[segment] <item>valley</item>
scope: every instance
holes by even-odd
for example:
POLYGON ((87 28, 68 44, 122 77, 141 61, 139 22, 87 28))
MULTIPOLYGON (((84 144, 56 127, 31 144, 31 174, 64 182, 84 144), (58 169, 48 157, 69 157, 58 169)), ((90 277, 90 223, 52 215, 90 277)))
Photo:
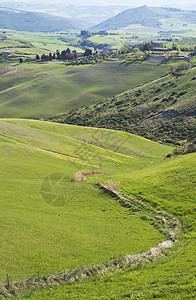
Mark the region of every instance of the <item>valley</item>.
POLYGON ((174 144, 181 140, 187 139, 191 141, 195 138, 195 134, 196 130, 195 126, 196 106, 195 108, 196 69, 194 68, 174 73, 166 76, 120 94, 110 98, 106 101, 100 102, 84 108, 71 111, 64 115, 60 115, 52 119, 57 122, 114 129, 125 131, 140 135, 153 140, 174 144))
POLYGON ((196 11, 184 9, 182 4, 172 7, 159 7, 159 3, 137 7, 128 7, 126 1, 111 4, 106 0, 103 5, 95 1, 92 6, 85 1, 69 3, 40 3, 32 0, 27 2, 2 2, 0 9, 0 206, 0 299, 60 300, 65 299, 146 299, 196 299, 195 273, 196 267, 195 235, 196 231, 195 185, 196 137, 196 107, 195 103, 196 77, 196 11))
MULTIPOLYGON (((4 258, 0 273, 3 282, 5 278, 5 269, 12 282, 34 276, 50 275, 59 272, 71 270, 80 266, 84 267, 128 254, 142 253, 168 238, 167 232, 161 229, 159 221, 154 222, 151 216, 152 210, 138 208, 134 204, 134 199, 138 199, 141 204, 145 203, 157 211, 165 211, 176 216, 180 222, 181 229, 177 236, 178 241, 168 257, 162 258, 149 265, 140 265, 133 267, 131 263, 123 266, 124 273, 118 268, 104 279, 97 275, 83 284, 67 285, 63 287, 32 293, 31 299, 41 299, 50 298, 61 299, 62 293, 66 299, 75 298, 77 293, 87 299, 91 294, 92 286, 96 284, 93 295, 100 298, 102 292, 106 293, 107 297, 111 296, 111 285, 120 279, 126 278, 127 283, 135 276, 140 278, 133 293, 145 282, 149 287, 151 275, 159 285, 159 294, 167 284, 164 294, 169 296, 174 288, 167 283, 170 277, 165 272, 161 283, 159 275, 163 267, 172 267, 174 274, 180 274, 179 281, 184 286, 179 295, 184 295, 186 288, 194 296, 194 258, 192 250, 194 246, 195 219, 194 198, 194 167, 195 153, 168 159, 164 159, 167 154, 172 152, 173 147, 163 145, 126 133, 102 129, 79 127, 40 121, 16 119, 1 119, 1 199, 2 245, 7 249, 5 253, 1 252, 4 258), (110 181, 120 183, 120 191, 134 198, 130 201, 130 208, 122 207, 119 201, 109 195, 103 193, 95 184, 99 180, 104 183, 110 181), (83 182, 74 184, 73 179, 75 172, 87 169, 102 170, 103 174, 90 176, 83 182), (53 191, 48 190, 47 180, 58 182, 58 188, 53 191), (188 285, 183 283, 185 278, 189 281, 188 285), (147 271, 149 273, 147 282, 145 276, 147 271), (42 192, 49 196, 43 198, 42 192), (46 189, 41 190, 44 182, 46 189), (59 196, 53 201, 53 195, 59 196), (8 177, 7 169, 11 170, 8 177), (107 286, 105 281, 107 277, 107 286)), ((126 283, 119 291, 117 284, 112 293, 122 296, 127 289, 126 283)), ((145 289, 140 290, 141 294, 156 295, 152 287, 147 294, 145 289)), ((1 292, 4 296, 4 288, 1 292)))

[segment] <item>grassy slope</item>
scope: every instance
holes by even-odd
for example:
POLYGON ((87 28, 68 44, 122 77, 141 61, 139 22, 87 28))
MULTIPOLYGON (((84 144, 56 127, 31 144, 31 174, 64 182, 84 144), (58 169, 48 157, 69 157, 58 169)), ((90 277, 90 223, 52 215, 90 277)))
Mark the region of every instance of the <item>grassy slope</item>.
POLYGON ((31 117, 36 118, 53 116, 53 115, 69 111, 71 109, 85 106, 107 98, 113 95, 163 75, 168 71, 168 67, 162 66, 156 66, 148 64, 134 65, 124 64, 113 62, 106 62, 100 64, 76 67, 67 67, 63 64, 58 63, 40 64, 24 64, 7 67, 2 67, 1 72, 0 95, 0 117, 31 117))
POLYGON ((167 8, 163 8, 142 6, 143 7, 132 8, 124 11, 115 16, 108 19, 93 27, 93 29, 97 30, 117 30, 128 27, 130 25, 134 24, 136 29, 138 25, 153 28, 158 30, 156 31, 165 30, 172 31, 181 33, 181 31, 186 31, 186 30, 190 32, 193 27, 195 30, 195 15, 196 15, 195 11, 183 10, 175 10, 167 8), (181 23, 181 26, 178 24, 181 23))
MULTIPOLYGON (((0 250, 1 256, 0 281, 5 280, 5 274, 8 273, 12 280, 23 279, 35 274, 51 274, 64 268, 71 269, 79 266, 92 264, 125 254, 145 251, 165 238, 165 237, 148 223, 140 218, 141 212, 136 213, 130 217, 129 212, 115 201, 90 183, 73 183, 72 179, 75 172, 80 169, 94 168, 103 170, 109 174, 115 174, 125 169, 134 170, 142 169, 150 164, 158 163, 172 148, 157 144, 129 134, 112 131, 89 128, 83 128, 38 121, 11 119, 0 119, 0 126, 0 161, 1 167, 0 180, 1 184, 0 197, 0 213, 1 243, 0 250), (43 181, 48 175, 62 173, 65 177, 53 192, 61 197, 51 207, 52 195, 42 200, 40 190, 43 181), (64 189, 65 197, 62 198, 61 188, 64 189), (145 238, 142 236, 145 231, 145 238)), ((96 181, 101 176, 97 174, 96 181)))
MULTIPOLYGON (((93 43, 102 44, 108 44, 114 49, 120 49, 126 44, 130 44, 132 45, 141 43, 145 41, 149 41, 154 40, 157 36, 157 34, 152 32, 148 32, 148 28, 144 27, 145 28, 147 32, 142 32, 142 27, 140 31, 136 30, 136 35, 134 29, 134 26, 130 31, 129 33, 120 32, 120 33, 117 31, 113 31, 112 34, 106 35, 105 36, 101 35, 96 35, 88 38, 88 40, 92 41, 93 43)), ((139 27, 138 24, 137 27, 139 27)))
POLYGON ((71 35, 69 36, 65 35, 51 34, 39 33, 29 32, 10 30, 6 30, 7 33, 1 36, 5 36, 8 38, 5 40, 0 40, 0 52, 5 51, 9 51, 13 54, 19 55, 23 56, 27 58, 35 58, 36 54, 42 55, 43 54, 48 54, 58 49, 60 51, 65 50, 68 46, 71 50, 71 51, 75 50, 78 52, 83 52, 82 48, 73 47, 69 45, 77 42, 79 38, 75 35, 71 35), (60 40, 60 38, 66 40, 64 41, 60 40))
POLYGON ((30 31, 33 32, 58 32, 63 30, 70 31, 75 30, 79 30, 84 25, 79 21, 68 18, 55 16, 49 14, 25 11, 0 8, 0 28, 9 29, 30 31))
POLYGON ((149 203, 158 209, 163 209, 178 217, 182 225, 182 229, 181 234, 178 238, 178 243, 170 252, 170 254, 161 260, 153 262, 149 265, 141 265, 135 268, 129 267, 122 271, 110 272, 103 277, 91 278, 84 282, 48 290, 37 291, 31 295, 30 299, 125 299, 151 299, 155 298, 162 299, 193 299, 196 297, 195 278, 196 267, 195 234, 196 226, 195 219, 196 215, 195 208, 195 170, 194 165, 196 154, 190 154, 184 156, 178 157, 163 161, 157 165, 151 166, 143 169, 126 172, 110 177, 114 180, 120 180, 122 190, 129 194, 136 196, 144 201, 149 203))
MULTIPOLYGON (((1 229, 2 249, 1 274, 3 278, 6 269, 13 279, 27 276, 38 271, 42 274, 50 273, 59 269, 82 265, 104 260, 112 256, 142 251, 157 243, 162 237, 145 221, 141 222, 140 218, 145 212, 137 212, 129 217, 126 209, 91 185, 93 181, 110 179, 121 182, 121 190, 137 197, 159 209, 163 209, 178 217, 182 224, 182 228, 178 243, 167 257, 150 265, 144 265, 137 268, 106 274, 106 276, 84 282, 43 291, 36 291, 30 299, 112 299, 130 298, 135 299, 151 299, 155 297, 161 299, 193 299, 195 294, 195 257, 194 244, 195 230, 194 181, 195 171, 194 167, 195 153, 165 160, 162 159, 173 148, 162 145, 122 132, 91 128, 85 128, 38 121, 11 119, 0 120, 1 135, 1 200, 1 229), (42 201, 39 193, 41 181, 49 174, 59 172, 68 175, 66 186, 77 189, 77 195, 65 208, 59 207, 51 207, 42 201), (108 170, 106 174, 93 176, 84 183, 76 184, 70 182, 75 170, 93 168, 108 170)), ((70 196, 66 188, 66 197, 70 196)))
POLYGON ((122 130, 141 135, 150 139, 159 140, 166 142, 176 142, 182 139, 187 139, 192 140, 195 136, 195 121, 196 109, 195 104, 196 68, 193 68, 180 76, 170 75, 160 80, 138 88, 131 90, 109 99, 107 101, 94 104, 83 109, 74 110, 66 114, 55 117, 54 121, 58 122, 89 126, 102 127, 122 130))

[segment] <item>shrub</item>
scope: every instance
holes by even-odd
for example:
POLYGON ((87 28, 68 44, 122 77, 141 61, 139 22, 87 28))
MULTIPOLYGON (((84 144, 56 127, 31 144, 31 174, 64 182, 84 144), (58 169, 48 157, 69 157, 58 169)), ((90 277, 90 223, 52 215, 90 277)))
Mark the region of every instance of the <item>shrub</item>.
POLYGON ((180 141, 180 148, 178 148, 174 149, 173 153, 171 154, 169 154, 165 157, 167 158, 171 158, 172 156, 183 155, 190 153, 196 152, 196 140, 195 140, 191 143, 190 143, 186 140, 182 140, 184 141, 180 141))
POLYGON ((99 174, 103 174, 103 171, 99 170, 95 170, 97 169, 93 170, 83 170, 85 171, 79 170, 79 171, 75 173, 73 181, 76 182, 81 182, 85 180, 86 176, 90 175, 99 174))
POLYGON ((172 73, 176 75, 182 74, 183 72, 184 71, 185 71, 191 68, 191 64, 187 62, 183 62, 181 63, 174 69, 172 73))

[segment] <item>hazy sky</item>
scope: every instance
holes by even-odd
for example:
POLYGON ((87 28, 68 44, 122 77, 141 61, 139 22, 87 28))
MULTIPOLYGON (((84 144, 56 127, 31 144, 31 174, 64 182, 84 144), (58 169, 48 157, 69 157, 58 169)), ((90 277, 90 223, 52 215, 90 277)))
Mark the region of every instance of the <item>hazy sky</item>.
POLYGON ((185 7, 188 5, 194 5, 196 1, 194 0, 149 0, 139 0, 135 1, 131 0, 120 0, 122 1, 116 0, 93 0, 95 1, 89 0, 75 0, 71 1, 67 0, 57 0, 58 2, 67 3, 75 3, 80 5, 84 4, 85 5, 89 5, 89 4, 93 5, 97 4, 98 5, 118 5, 135 6, 145 5, 160 6, 169 6, 167 5, 174 6, 181 6, 185 7))
MULTIPOLYGON (((143 0, 139 0, 135 1, 131 0, 120 0, 122 1, 116 0, 56 0, 55 2, 52 0, 45 0, 44 3, 54 3, 60 3, 65 5, 68 4, 81 5, 79 6, 85 5, 89 6, 90 5, 102 5, 100 6, 109 5, 119 5, 124 6, 122 5, 133 7, 144 5, 153 6, 162 6, 164 7, 169 6, 186 8, 186 7, 190 9, 192 7, 193 9, 196 5, 196 1, 194 0, 143 0)), ((21 2, 30 3, 34 2, 37 3, 41 1, 39 0, 0 0, 0 4, 4 2, 21 2)))

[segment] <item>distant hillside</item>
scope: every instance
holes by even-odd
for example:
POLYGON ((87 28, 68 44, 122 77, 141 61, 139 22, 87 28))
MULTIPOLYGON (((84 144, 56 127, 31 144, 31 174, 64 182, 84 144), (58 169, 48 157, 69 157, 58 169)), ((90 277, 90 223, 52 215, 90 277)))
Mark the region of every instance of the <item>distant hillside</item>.
POLYGON ((43 13, 32 12, 2 8, 0 8, 0 28, 6 29, 17 30, 27 31, 34 32, 49 32, 64 31, 79 30, 85 26, 81 22, 68 19, 69 18, 60 17, 43 13))
MULTIPOLYGON (((39 2, 31 2, 20 2, 20 10, 27 11, 39 12, 66 18, 77 20, 86 23, 88 28, 97 24, 131 7, 129 6, 93 6, 95 5, 87 6, 79 6, 68 4, 62 2, 55 3, 55 5, 51 5, 47 2, 37 3, 39 2)), ((7 2, 0 5, 4 7, 12 9, 18 9, 18 2, 7 2)))
POLYGON ((106 62, 81 66, 71 66, 67 67, 63 64, 55 63, 41 64, 39 63, 33 64, 26 63, 14 65, 9 67, 1 67, 0 82, 0 117, 13 117, 38 118, 47 118, 62 113, 68 112, 72 109, 86 106, 100 101, 126 90, 150 81, 169 72, 169 67, 163 65, 159 66, 148 64, 140 64, 136 65, 130 64, 124 64, 120 61, 106 62))
POLYGON ((196 126, 196 104, 195 100, 196 80, 196 67, 179 76, 170 74, 160 79, 121 94, 115 97, 110 98, 104 102, 100 102, 82 109, 77 109, 63 115, 51 119, 56 122, 106 128, 116 129, 133 133, 146 137, 153 140, 171 143, 176 143, 180 140, 187 139, 191 141, 195 138, 196 126))
POLYGON ((142 26, 153 27, 157 28, 161 30, 162 21, 163 19, 170 20, 168 19, 179 20, 182 24, 185 22, 196 24, 196 11, 192 11, 184 10, 169 8, 164 8, 148 7, 144 5, 144 6, 136 8, 129 9, 120 13, 117 15, 108 19, 93 27, 92 26, 92 30, 115 30, 126 27, 132 24, 137 24, 142 26))

